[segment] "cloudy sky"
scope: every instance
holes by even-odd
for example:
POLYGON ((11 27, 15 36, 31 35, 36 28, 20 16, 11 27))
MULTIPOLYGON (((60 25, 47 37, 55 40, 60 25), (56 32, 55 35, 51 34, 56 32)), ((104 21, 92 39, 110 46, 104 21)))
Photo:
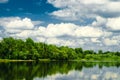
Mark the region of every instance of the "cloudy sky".
POLYGON ((28 37, 30 37, 36 41, 45 42, 49 44, 54 44, 60 46, 81 47, 85 49, 88 49, 97 50, 101 49, 105 51, 107 50, 112 51, 120 51, 120 4, 120 0, 0 0, 0 40, 4 37, 9 37, 11 36, 17 38, 25 39, 28 37))

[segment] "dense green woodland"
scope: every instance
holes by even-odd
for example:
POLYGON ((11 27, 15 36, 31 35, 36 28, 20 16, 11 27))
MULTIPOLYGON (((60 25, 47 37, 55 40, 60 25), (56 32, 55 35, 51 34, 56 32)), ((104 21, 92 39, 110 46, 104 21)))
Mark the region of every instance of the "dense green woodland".
POLYGON ((100 49, 97 53, 92 50, 84 50, 81 48, 70 48, 66 46, 60 46, 60 47, 53 45, 50 44, 50 45, 44 43, 38 42, 34 42, 31 38, 27 38, 25 41, 20 39, 15 39, 11 37, 7 38, 5 38, 1 41, 0 42, 0 59, 9 59, 20 60, 18 59, 27 60, 38 60, 42 59, 57 60, 73 60, 90 61, 120 61, 120 52, 112 52, 106 51, 108 52, 104 52, 101 50, 100 49))

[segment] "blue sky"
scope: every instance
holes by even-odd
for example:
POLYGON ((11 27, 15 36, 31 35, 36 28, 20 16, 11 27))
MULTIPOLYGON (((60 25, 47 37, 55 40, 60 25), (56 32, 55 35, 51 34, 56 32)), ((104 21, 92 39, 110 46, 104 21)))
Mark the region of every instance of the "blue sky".
POLYGON ((26 39, 27 37, 31 37, 32 39, 36 41, 45 42, 49 44, 54 44, 60 46, 81 47, 85 48, 83 49, 88 49, 97 50, 101 49, 105 51, 107 50, 114 51, 120 51, 120 23, 120 1, 118 0, 88 0, 39 0, 0 0, 0 40, 4 37, 13 37, 17 38, 26 39))
POLYGON ((46 2, 48 1, 46 0, 9 0, 9 1, 5 3, 1 3, 0 6, 0 14, 1 12, 0 17, 4 17, 17 16, 24 18, 24 17, 28 17, 35 20, 43 20, 47 21, 49 17, 50 19, 51 17, 47 14, 54 11, 58 9, 54 7, 50 4, 46 2))

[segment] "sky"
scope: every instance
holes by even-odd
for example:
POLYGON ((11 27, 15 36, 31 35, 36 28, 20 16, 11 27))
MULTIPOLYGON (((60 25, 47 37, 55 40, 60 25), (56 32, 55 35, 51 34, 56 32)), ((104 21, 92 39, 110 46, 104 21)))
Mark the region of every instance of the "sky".
POLYGON ((120 0, 0 0, 0 37, 1 41, 4 37, 12 37, 16 38, 25 39, 29 37, 38 42, 44 42, 48 44, 54 44, 58 46, 67 46, 75 48, 76 47, 81 47, 84 49, 88 49, 98 51, 96 50, 111 51, 120 51, 120 0))

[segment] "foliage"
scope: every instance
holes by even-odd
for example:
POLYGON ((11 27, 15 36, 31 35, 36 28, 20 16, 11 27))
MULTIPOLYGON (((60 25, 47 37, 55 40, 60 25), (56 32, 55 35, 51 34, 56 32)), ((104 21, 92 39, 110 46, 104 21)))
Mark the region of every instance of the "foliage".
POLYGON ((20 39, 15 39, 11 37, 7 38, 5 38, 1 41, 0 42, 0 59, 14 59, 31 60, 31 59, 34 60, 44 59, 57 60, 75 60, 92 61, 120 61, 120 52, 109 52, 111 51, 104 52, 101 50, 97 51, 99 52, 97 53, 92 50, 84 50, 81 48, 70 48, 66 46, 62 46, 60 47, 50 44, 50 45, 43 43, 39 42, 35 42, 30 38, 28 38, 24 41, 20 39))

